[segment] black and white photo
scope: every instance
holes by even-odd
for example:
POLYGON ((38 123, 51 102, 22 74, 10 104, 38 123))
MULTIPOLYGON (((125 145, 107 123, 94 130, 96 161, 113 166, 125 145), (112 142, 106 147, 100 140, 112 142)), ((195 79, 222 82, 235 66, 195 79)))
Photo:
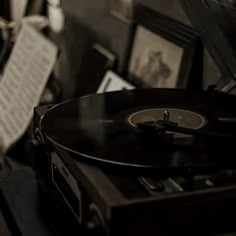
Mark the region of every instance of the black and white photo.
MULTIPOLYGON (((174 19, 160 13, 138 3, 134 10, 134 24, 129 43, 129 52, 127 55, 125 74, 128 80, 137 87, 146 88, 185 88, 194 83, 195 78, 191 75, 197 49, 198 41, 198 37, 195 31, 191 28, 174 19)), ((202 78, 198 78, 199 82, 202 78)))
POLYGON ((171 42, 158 35, 155 34, 141 26, 138 26, 131 56, 131 60, 129 66, 129 74, 137 78, 142 79, 146 86, 155 87, 160 87, 171 88, 176 87, 178 75, 180 68, 182 58, 183 54, 183 48, 177 46, 171 42))

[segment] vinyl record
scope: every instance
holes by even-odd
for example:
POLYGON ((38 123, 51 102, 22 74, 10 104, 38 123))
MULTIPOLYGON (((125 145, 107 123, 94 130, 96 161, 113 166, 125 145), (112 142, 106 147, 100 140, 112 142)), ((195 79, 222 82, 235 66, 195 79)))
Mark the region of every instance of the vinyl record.
POLYGON ((143 90, 129 90, 90 95, 64 102, 51 108, 43 117, 40 124, 42 132, 47 140, 56 147, 70 152, 73 157, 79 160, 86 161, 98 165, 104 165, 112 167, 127 168, 150 171, 161 171, 181 169, 187 166, 197 170, 203 170, 207 168, 236 164, 236 161, 228 155, 222 155, 226 150, 224 146, 225 139, 216 139, 212 136, 195 137, 195 135, 188 135, 171 132, 165 132, 161 134, 138 129, 138 125, 160 120, 168 119, 172 122, 177 123, 179 127, 186 128, 198 131, 232 134, 236 131, 235 122, 236 113, 231 107, 236 101, 234 96, 214 94, 210 94, 207 92, 192 92, 181 89, 145 89, 143 90))

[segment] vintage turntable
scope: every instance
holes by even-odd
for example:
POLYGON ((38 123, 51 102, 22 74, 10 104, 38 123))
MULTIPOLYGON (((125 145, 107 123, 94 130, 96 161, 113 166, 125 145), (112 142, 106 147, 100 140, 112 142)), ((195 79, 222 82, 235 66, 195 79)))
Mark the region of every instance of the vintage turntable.
POLYGON ((181 89, 146 89, 114 92, 86 96, 68 101, 55 106, 45 107, 36 107, 34 117, 34 144, 36 150, 35 167, 40 185, 49 189, 50 194, 54 194, 63 201, 77 221, 79 227, 93 235, 214 235, 236 229, 235 220, 230 216, 236 211, 236 161, 235 157, 236 127, 236 111, 234 107, 236 96, 215 92, 194 92, 181 89))

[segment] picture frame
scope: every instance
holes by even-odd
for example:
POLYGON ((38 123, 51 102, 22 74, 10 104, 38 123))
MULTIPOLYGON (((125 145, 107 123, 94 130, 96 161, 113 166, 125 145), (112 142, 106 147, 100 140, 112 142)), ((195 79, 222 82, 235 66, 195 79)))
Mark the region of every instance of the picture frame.
POLYGON ((101 93, 114 91, 125 90, 135 89, 135 87, 126 81, 121 77, 113 71, 112 70, 108 70, 105 75, 102 81, 97 90, 97 93, 101 93))
POLYGON ((134 10, 134 24, 130 39, 129 46, 130 50, 127 54, 127 59, 125 71, 125 75, 128 81, 140 88, 152 87, 159 88, 176 88, 201 87, 202 83, 203 45, 200 38, 196 30, 191 27, 184 24, 159 12, 153 10, 138 3, 134 10), (193 70, 196 74, 194 75, 193 70))
POLYGON ((109 0, 109 8, 111 15, 112 15, 119 19, 119 20, 123 21, 127 23, 132 22, 133 16, 134 0, 109 0))

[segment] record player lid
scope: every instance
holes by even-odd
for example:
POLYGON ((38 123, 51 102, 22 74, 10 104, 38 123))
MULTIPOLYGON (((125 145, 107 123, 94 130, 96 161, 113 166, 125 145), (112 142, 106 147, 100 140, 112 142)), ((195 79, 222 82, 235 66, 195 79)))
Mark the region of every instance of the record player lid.
MULTIPOLYGON (((204 92, 199 93, 187 91, 181 89, 177 90, 173 89, 146 89, 142 90, 129 90, 92 95, 86 96, 68 101, 55 106, 48 111, 41 119, 40 127, 47 140, 52 144, 69 152, 75 159, 87 161, 97 164, 106 165, 115 167, 132 168, 147 170, 167 170, 180 169, 187 165, 197 169, 202 169, 217 166, 222 166, 234 163, 230 157, 224 158, 220 155, 218 151, 211 155, 197 145, 203 143, 201 138, 197 141, 193 136, 177 135, 173 133, 165 133, 164 136, 154 133, 144 132, 137 129, 137 124, 153 120, 162 120, 166 112, 168 112, 169 120, 177 123, 182 127, 189 127, 193 129, 221 131, 226 131, 224 126, 218 124, 218 117, 227 116, 232 113, 231 104, 236 101, 235 97, 227 96, 224 94, 215 96, 204 92), (193 146, 197 143, 196 147, 193 146)), ((220 142, 223 145, 222 139, 220 142)), ((232 131, 232 125, 230 129, 232 131)))
MULTIPOLYGON (((224 83, 229 85, 224 88, 228 93, 227 88, 230 92, 230 82, 236 81, 236 46, 235 42, 236 36, 236 2, 228 0, 201 0, 197 1, 193 0, 182 0, 183 5, 192 23, 198 30, 207 48, 216 64, 220 70, 224 83)), ((235 82, 231 84, 234 86, 235 82)))

